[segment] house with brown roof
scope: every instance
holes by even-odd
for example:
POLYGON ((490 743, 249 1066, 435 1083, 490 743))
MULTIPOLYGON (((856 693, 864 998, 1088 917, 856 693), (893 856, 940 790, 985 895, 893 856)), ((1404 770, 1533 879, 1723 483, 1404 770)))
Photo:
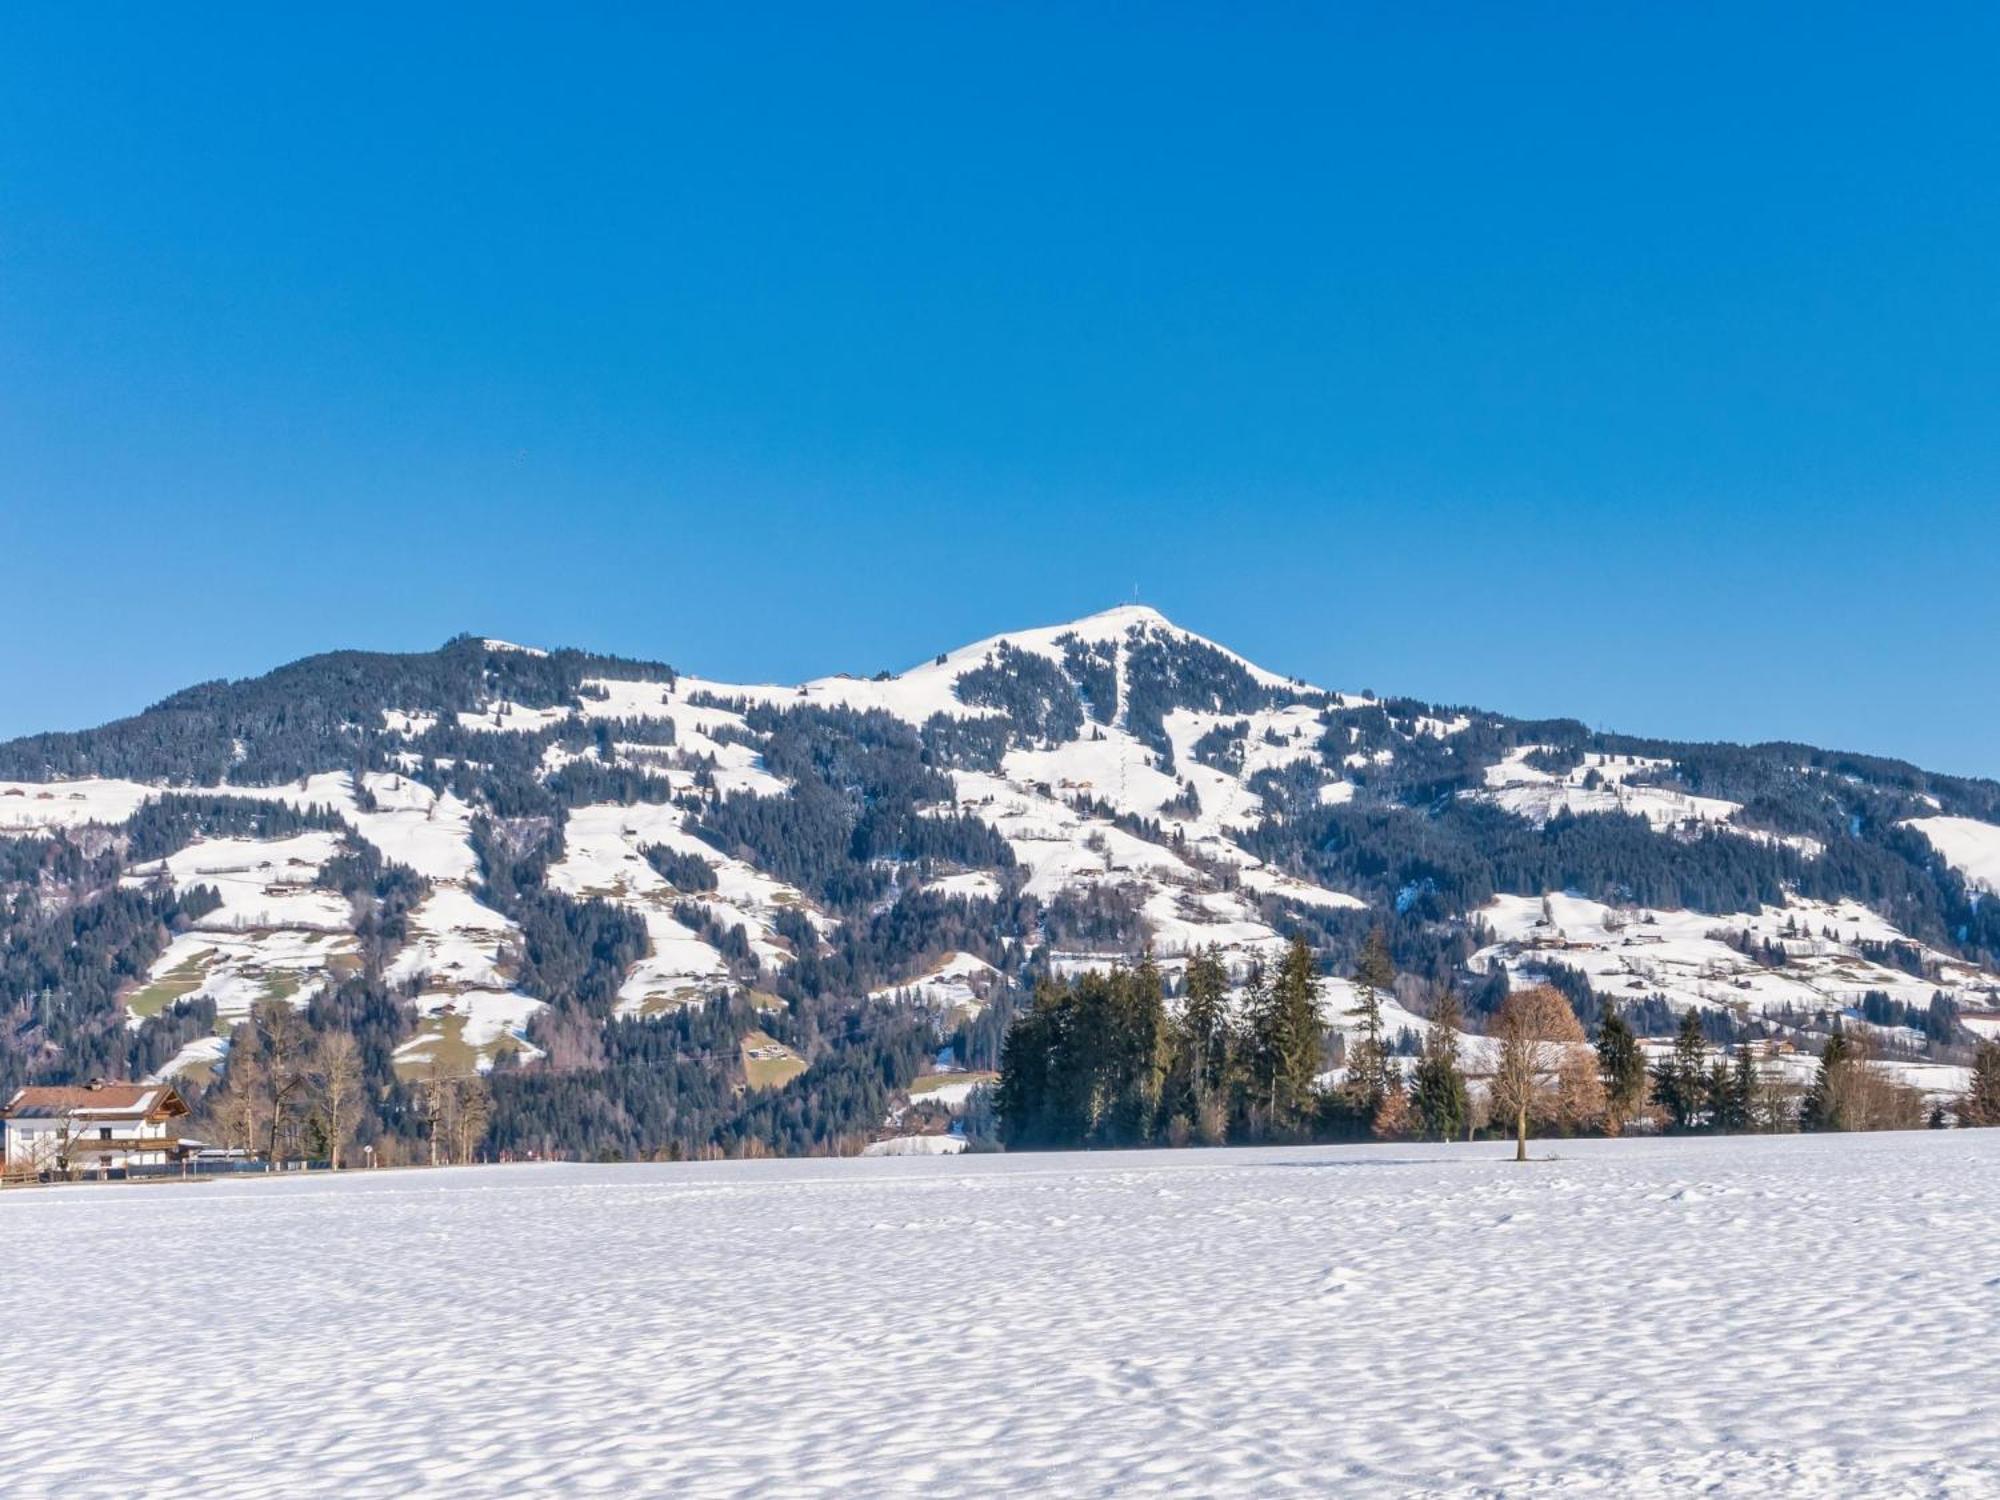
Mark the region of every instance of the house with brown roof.
POLYGON ((9 1174, 110 1170, 166 1165, 182 1158, 178 1123, 190 1110, 175 1089, 164 1083, 121 1083, 98 1080, 86 1085, 22 1087, 0 1109, 0 1141, 4 1141, 4 1164, 9 1174))

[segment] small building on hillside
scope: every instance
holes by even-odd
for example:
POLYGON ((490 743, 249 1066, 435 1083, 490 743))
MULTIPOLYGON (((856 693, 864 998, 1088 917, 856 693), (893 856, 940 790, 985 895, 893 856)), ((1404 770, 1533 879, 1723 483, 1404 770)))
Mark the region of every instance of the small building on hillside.
POLYGON ((22 1087, 0 1109, 0 1141, 4 1141, 4 1163, 8 1173, 62 1173, 161 1166, 180 1161, 182 1149, 178 1123, 190 1110, 173 1086, 162 1083, 118 1083, 98 1080, 86 1085, 22 1087))

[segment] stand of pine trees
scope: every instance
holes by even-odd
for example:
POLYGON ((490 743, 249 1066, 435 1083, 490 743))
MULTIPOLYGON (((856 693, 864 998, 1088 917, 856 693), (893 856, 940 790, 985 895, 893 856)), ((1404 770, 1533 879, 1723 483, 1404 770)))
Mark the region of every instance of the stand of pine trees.
POLYGON ((1315 957, 1302 935, 1294 938, 1272 971, 1253 969, 1246 978, 1240 1014, 1232 1016, 1227 1005, 1229 979, 1219 956, 1212 949, 1189 960, 1179 1014, 1169 1018, 1160 971, 1148 959, 1133 968, 1044 981, 1006 1034, 996 1101, 1004 1144, 1017 1148, 1336 1140, 1403 1134, 1416 1127, 1441 1137, 1459 1136, 1470 1116, 1468 1087, 1457 1063, 1455 1013, 1432 1026, 1429 1049, 1417 1068, 1422 1091, 1413 1098, 1382 1034, 1380 999, 1394 984, 1387 948, 1378 936, 1366 946, 1355 977, 1364 1036, 1348 1054, 1345 1081, 1335 1090, 1320 1087, 1329 1065, 1328 1032, 1320 1017, 1321 979, 1315 957))
MULTIPOLYGON (((1768 1077, 1747 1044, 1721 1054, 1711 1047, 1698 1012, 1683 1015, 1672 1053, 1649 1070, 1639 1038, 1619 1011, 1607 1008, 1589 1043, 1562 993, 1545 986, 1513 994, 1495 1018, 1498 1070, 1477 1099, 1460 1062, 1463 1010, 1450 987, 1440 993, 1409 1075, 1382 1044, 1381 999, 1394 982, 1384 946, 1365 944, 1354 978, 1359 1036, 1348 1049, 1338 1086, 1323 1089, 1330 1038, 1319 1017, 1320 976, 1304 938, 1295 938, 1273 972, 1251 971, 1235 1016, 1228 1005, 1229 977, 1213 950, 1190 959, 1178 1015, 1170 1012, 1160 971, 1149 959, 1132 968, 1045 981, 1005 1033, 995 1102, 1001 1142, 1014 1149, 1355 1140, 1369 1136, 1449 1141, 1489 1130, 1526 1139, 1532 1134, 1622 1134, 1634 1128, 1709 1133, 1916 1128, 1926 1122, 1922 1095, 1872 1065, 1864 1039, 1836 1028, 1819 1061, 1815 1083, 1803 1091, 1768 1077)), ((1929 1110, 1932 1125, 2000 1126, 2000 1042, 1979 1046, 1970 1089, 1951 1109, 1929 1110)))

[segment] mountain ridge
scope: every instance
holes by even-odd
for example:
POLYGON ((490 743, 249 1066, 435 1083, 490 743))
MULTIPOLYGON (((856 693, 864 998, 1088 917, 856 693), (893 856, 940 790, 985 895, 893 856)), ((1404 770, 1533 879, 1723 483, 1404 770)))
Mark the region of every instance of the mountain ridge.
POLYGON ((1617 1002, 1659 1028, 1691 1009, 1718 1033, 1811 1041, 1850 1016, 1907 1045, 1909 1068, 1954 1068, 1981 1012, 2000 1009, 2000 908, 1986 899, 2000 855, 2000 783, 1932 774, 1905 762, 1805 746, 1674 742, 1323 688, 1270 671, 1146 606, 1126 604, 1069 622, 998 633, 895 672, 749 685, 696 677, 665 663, 461 635, 431 653, 323 652, 251 678, 194 684, 121 721, 0 743, 0 880, 11 960, 0 968, 0 1080, 154 1071, 228 1094, 229 1051, 268 1001, 375 1038, 373 1128, 385 1143, 408 1136, 420 1076, 441 1067, 486 1073, 504 1107, 493 1132, 513 1149, 830 1149, 878 1127, 942 1046, 958 1064, 992 1068, 1011 1008, 1038 979, 1153 954, 1172 983, 1191 952, 1213 947, 1241 979, 1297 932, 1321 954, 1333 1033, 1345 1025, 1343 975, 1369 928, 1384 927, 1406 982, 1395 1013, 1413 1029, 1438 987, 1460 985, 1477 1018, 1514 984, 1552 978, 1587 1018, 1617 1002), (108 946, 87 963, 66 958, 85 924, 108 946), (664 1077, 684 1104, 662 1124, 664 1077))
MULTIPOLYGON (((296 670, 342 660, 401 662, 424 658, 469 645, 546 660, 552 658, 677 672, 662 659, 616 656, 586 648, 519 643, 467 631, 454 635, 433 651, 343 648, 312 652, 254 674, 200 680, 127 714, 82 728, 29 731, 0 739, 0 757, 37 742, 95 735, 148 714, 174 708, 192 695, 257 684, 296 670)), ((1390 694, 1370 701, 1406 703, 1439 712, 1475 712, 1522 725, 1545 725, 1557 731, 1640 747, 1686 745, 1854 759, 1915 776, 2000 789, 2000 777, 1931 768, 1906 757, 1880 754, 1857 746, 1824 745, 1791 737, 1684 739, 1668 734, 1609 728, 1569 716, 1533 716, 1479 708, 1475 703, 1425 699, 1406 694, 1390 694)), ((776 691, 854 681, 899 679, 939 662, 939 657, 959 659, 1009 641, 1084 631, 1101 623, 1151 623, 1230 657, 1269 684, 1325 692, 1303 677, 1278 673, 1208 636, 1178 624, 1154 606, 1120 603, 1069 621, 998 632, 897 670, 836 671, 792 682, 771 678, 731 685, 776 691)), ((1366 692, 1330 690, 1357 700, 1372 697, 1366 692)))

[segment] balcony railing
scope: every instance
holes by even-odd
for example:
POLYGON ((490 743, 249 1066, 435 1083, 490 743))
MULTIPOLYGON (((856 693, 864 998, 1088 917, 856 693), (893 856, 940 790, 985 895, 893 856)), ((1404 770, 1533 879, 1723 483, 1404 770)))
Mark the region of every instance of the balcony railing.
POLYGON ((154 1136, 116 1135, 105 1137, 92 1134, 74 1136, 57 1147, 62 1154, 72 1160, 95 1155, 126 1154, 134 1152, 179 1152, 181 1142, 177 1136, 154 1136))

